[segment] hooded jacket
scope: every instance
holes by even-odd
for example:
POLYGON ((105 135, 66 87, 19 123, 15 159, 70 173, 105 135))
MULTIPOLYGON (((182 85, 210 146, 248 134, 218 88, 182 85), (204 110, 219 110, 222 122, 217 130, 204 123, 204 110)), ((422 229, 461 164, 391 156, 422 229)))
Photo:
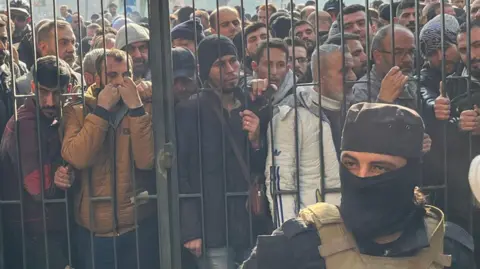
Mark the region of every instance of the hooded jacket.
POLYGON ((145 103, 143 108, 130 110, 124 105, 119 107, 115 112, 107 112, 96 106, 98 92, 93 84, 85 94, 85 108, 81 102, 67 105, 64 109, 65 128, 62 149, 62 157, 79 171, 80 188, 75 194, 75 215, 77 223, 81 226, 95 232, 96 236, 112 236, 124 233, 135 229, 135 213, 139 222, 155 211, 155 203, 149 200, 140 199, 135 202, 135 197, 155 193, 155 178, 153 173, 154 155, 152 123, 150 112, 151 106, 145 103), (111 199, 91 201, 92 215, 95 220, 90 220, 90 197, 108 197, 112 197, 113 203, 111 199), (89 113, 84 116, 84 108, 89 113), (116 141, 116 149, 111 145, 116 141), (113 221, 117 222, 115 227, 113 221))
MULTIPOLYGON (((265 170, 267 193, 272 216, 276 216, 275 211, 279 212, 277 223, 282 223, 291 218, 295 218, 298 213, 297 203, 298 199, 297 194, 282 194, 275 197, 270 190, 274 189, 278 191, 293 190, 297 189, 296 177, 299 176, 300 209, 317 202, 317 190, 321 191, 321 162, 323 162, 325 173, 326 188, 340 188, 339 164, 330 126, 327 118, 320 109, 318 103, 318 93, 311 88, 299 88, 297 94, 297 105, 293 95, 286 98, 278 107, 277 111, 272 120, 273 132, 273 139, 268 135, 268 143, 272 148, 268 149, 267 165, 265 170), (320 154, 320 128, 322 128, 323 158, 320 154), (296 134, 295 115, 297 115, 298 135, 296 134), (296 159, 300 161, 298 172, 296 168, 296 159), (298 141, 298 159, 296 155, 296 141, 298 141), (271 172, 275 171, 273 183, 271 172), (275 188, 271 185, 275 183, 275 188)), ((338 194, 329 194, 325 198, 332 203, 339 204, 340 200, 338 194)), ((268 134, 272 133, 269 126, 268 134)))

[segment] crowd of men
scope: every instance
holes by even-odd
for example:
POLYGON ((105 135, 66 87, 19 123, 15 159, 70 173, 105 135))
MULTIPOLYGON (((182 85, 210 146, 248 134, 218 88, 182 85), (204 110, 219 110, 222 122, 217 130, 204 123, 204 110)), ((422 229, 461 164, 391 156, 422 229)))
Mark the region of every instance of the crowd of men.
MULTIPOLYGON (((342 6, 337 0, 331 0, 317 10, 314 0, 280 9, 271 4, 259 6, 253 17, 240 7, 221 6, 211 11, 176 6, 170 17, 173 77, 171 90, 174 97, 177 163, 178 175, 180 228, 183 268, 328 268, 380 268, 387 261, 400 268, 474 268, 474 242, 480 242, 479 222, 480 212, 472 202, 468 182, 470 158, 479 154, 480 58, 480 0, 473 0, 468 11, 463 0, 448 2, 403 0, 392 5, 374 0, 371 7, 356 5, 342 6), (449 220, 444 231, 444 212, 449 220), (440 186, 431 190, 421 186, 440 186)), ((157 202, 149 197, 156 194, 154 138, 152 123, 152 70, 149 63, 150 33, 149 21, 138 13, 117 14, 118 5, 111 3, 105 12, 92 15, 89 22, 66 6, 59 7, 60 17, 31 23, 31 7, 24 1, 13 0, 8 15, 0 15, 0 142, 1 201, 12 201, 2 206, 4 257, 5 268, 159 268, 157 202)))

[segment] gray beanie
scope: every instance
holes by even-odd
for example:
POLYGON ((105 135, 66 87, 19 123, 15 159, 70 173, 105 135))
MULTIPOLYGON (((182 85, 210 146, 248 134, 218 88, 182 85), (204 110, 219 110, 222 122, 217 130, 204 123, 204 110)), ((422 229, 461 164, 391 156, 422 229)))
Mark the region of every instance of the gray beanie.
POLYGON ((127 24, 127 29, 128 29, 127 33, 128 37, 125 34, 125 26, 121 27, 116 36, 115 48, 119 49, 123 49, 128 45, 133 43, 145 41, 149 41, 149 30, 146 28, 137 24, 133 23, 129 24, 127 24), (126 38, 128 38, 128 43, 127 42, 126 38))
MULTIPOLYGON (((425 24, 420 32, 419 39, 420 37, 420 51, 423 57, 427 57, 433 52, 441 48, 441 39, 442 19, 441 15, 437 15, 436 17, 429 21, 425 24)), ((460 29, 459 24, 457 20, 453 15, 445 14, 445 25, 444 40, 446 44, 456 44, 456 37, 460 29)))

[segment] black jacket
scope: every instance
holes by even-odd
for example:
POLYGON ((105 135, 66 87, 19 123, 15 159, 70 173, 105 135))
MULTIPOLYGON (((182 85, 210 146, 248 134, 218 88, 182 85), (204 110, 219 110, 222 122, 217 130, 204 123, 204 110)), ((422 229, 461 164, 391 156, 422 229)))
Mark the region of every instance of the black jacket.
POLYGON ((200 194, 203 190, 203 204, 200 198, 183 198, 180 202, 182 241, 186 242, 197 238, 203 238, 207 248, 225 247, 227 243, 227 225, 228 227, 228 238, 230 246, 247 246, 250 242, 249 215, 246 209, 246 196, 237 194, 247 192, 249 185, 243 176, 239 163, 230 145, 230 141, 226 134, 218 117, 214 109, 216 107, 222 110, 226 122, 243 155, 244 161, 250 164, 250 171, 254 173, 263 174, 262 159, 265 154, 262 149, 256 150, 252 149, 246 132, 242 130, 241 118, 239 114, 246 106, 242 103, 236 108, 229 112, 221 108, 219 96, 211 90, 204 90, 200 94, 189 100, 176 104, 176 116, 178 155, 179 187, 181 194, 200 194), (202 236, 202 212, 203 212, 204 233, 202 236))

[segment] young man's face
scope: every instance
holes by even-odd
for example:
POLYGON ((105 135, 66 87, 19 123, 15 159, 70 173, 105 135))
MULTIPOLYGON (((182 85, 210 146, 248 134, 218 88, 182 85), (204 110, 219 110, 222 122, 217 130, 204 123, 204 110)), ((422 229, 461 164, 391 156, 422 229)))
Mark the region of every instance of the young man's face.
POLYGON ((374 33, 372 28, 370 24, 366 22, 365 12, 361 11, 345 15, 344 16, 344 28, 343 28, 345 32, 356 34, 360 36, 360 39, 363 47, 365 48, 366 40, 366 27, 369 27, 369 31, 370 37, 372 37, 374 33))
POLYGON ((308 64, 309 64, 308 60, 307 51, 305 47, 296 46, 295 49, 295 62, 293 59, 293 46, 289 46, 289 57, 288 62, 290 66, 295 67, 295 75, 296 75, 298 79, 302 79, 305 75, 308 68, 308 64))
POLYGON ((219 33, 233 40, 237 33, 241 32, 241 22, 237 13, 231 10, 221 10, 218 15, 219 17, 219 21, 216 26, 217 29, 212 28, 212 33, 215 34, 219 33))
POLYGON ((470 46, 470 53, 471 73, 476 79, 480 78, 480 27, 472 27, 470 34, 471 35, 470 44, 467 43, 467 37, 468 33, 461 33, 457 36, 458 50, 463 63, 467 63, 469 57, 467 53, 467 46, 470 46))
POLYGON ((258 45, 262 42, 260 41, 266 40, 269 34, 267 28, 263 27, 251 33, 247 36, 247 42, 246 47, 247 45, 247 54, 252 57, 256 52, 258 45))
POLYGON ((399 24, 404 26, 408 28, 413 32, 415 32, 415 22, 416 14, 414 6, 413 8, 405 8, 397 19, 399 24))
POLYGON ((277 89, 281 85, 289 69, 287 62, 287 56, 286 52, 280 49, 276 48, 269 48, 269 56, 267 53, 267 49, 264 51, 259 63, 252 63, 254 71, 256 72, 257 78, 262 79, 269 79, 269 83, 277 86, 277 89))
POLYGON ((240 64, 236 56, 232 55, 225 55, 214 62, 210 70, 209 76, 209 80, 212 84, 212 86, 218 88, 222 88, 225 92, 225 90, 232 89, 238 85, 239 80, 240 64))
POLYGON ((358 80, 359 77, 360 78, 366 73, 367 69, 367 56, 360 41, 358 40, 348 40, 347 43, 350 52, 353 58, 353 70, 358 80))
POLYGON ((301 39, 306 43, 308 48, 311 48, 315 46, 316 40, 316 34, 313 28, 308 24, 304 24, 297 26, 295 29, 295 36, 301 39))
POLYGON ((96 74, 96 82, 102 89, 106 84, 111 84, 116 87, 124 84, 124 78, 131 77, 131 73, 128 69, 126 60, 120 61, 112 57, 106 56, 106 66, 104 61, 102 65, 102 74, 96 74))
POLYGON ((341 155, 341 162, 350 172, 356 176, 361 178, 372 177, 397 170, 401 168, 407 164, 407 160, 403 157, 365 152, 343 151, 341 155))

